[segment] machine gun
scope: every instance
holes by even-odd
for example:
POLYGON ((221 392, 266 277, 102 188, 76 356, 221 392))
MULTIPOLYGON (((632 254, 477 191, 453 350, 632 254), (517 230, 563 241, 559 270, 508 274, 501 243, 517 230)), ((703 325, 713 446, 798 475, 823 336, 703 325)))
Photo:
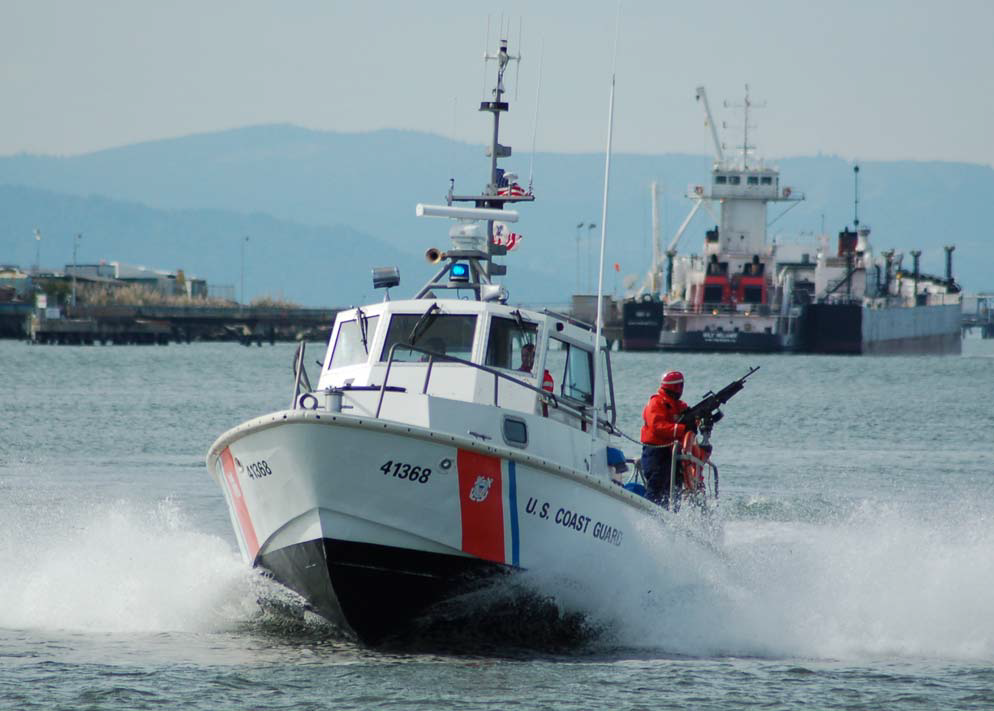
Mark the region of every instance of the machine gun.
POLYGON ((726 403, 744 387, 746 379, 760 368, 757 366, 752 368, 742 377, 726 386, 716 393, 709 391, 701 401, 686 410, 681 416, 678 422, 692 427, 696 425, 700 429, 704 444, 708 444, 709 437, 713 427, 723 416, 720 407, 726 403))

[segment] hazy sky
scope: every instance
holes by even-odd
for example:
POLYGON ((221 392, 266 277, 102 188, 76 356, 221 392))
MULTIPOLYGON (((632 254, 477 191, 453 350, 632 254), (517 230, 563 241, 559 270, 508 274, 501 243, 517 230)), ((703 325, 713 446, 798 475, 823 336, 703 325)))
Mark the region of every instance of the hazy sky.
MULTIPOLYGON (((541 61, 541 92, 537 134, 538 151, 603 151, 617 4, 570 1, 492 2, 271 2, 0 0, 0 153, 77 154, 136 142, 261 123, 287 122, 316 129, 351 131, 389 127, 418 129, 483 144, 489 125, 475 110, 483 91, 482 57, 489 13, 493 46, 500 12, 510 19, 512 50, 524 52, 519 79, 510 81, 512 110, 503 138, 522 154, 530 150, 541 61), (516 47, 521 19, 523 47, 516 47)), ((864 160, 883 159, 951 160, 994 165, 994 2, 987 0, 761 0, 699 3, 628 0, 622 3, 614 146, 617 151, 707 153, 712 147, 693 88, 705 84, 718 118, 729 123, 728 144, 741 143, 741 113, 721 104, 741 101, 746 82, 762 109, 755 113, 753 133, 761 153, 770 158, 823 153, 864 160)))

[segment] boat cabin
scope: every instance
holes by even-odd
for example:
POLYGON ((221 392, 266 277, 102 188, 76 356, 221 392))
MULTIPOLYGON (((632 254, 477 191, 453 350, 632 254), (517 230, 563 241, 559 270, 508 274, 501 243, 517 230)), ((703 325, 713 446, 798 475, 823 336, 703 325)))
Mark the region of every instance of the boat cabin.
MULTIPOLYGON (((586 432, 591 423, 594 400, 594 338, 589 328, 554 312, 536 312, 499 303, 453 299, 416 299, 391 301, 340 312, 331 334, 317 390, 371 391, 385 387, 389 393, 405 392, 478 404, 495 405, 500 408, 555 419, 586 432)), ((613 426, 616 412, 608 351, 602 341, 599 359, 605 391, 599 422, 613 426)))

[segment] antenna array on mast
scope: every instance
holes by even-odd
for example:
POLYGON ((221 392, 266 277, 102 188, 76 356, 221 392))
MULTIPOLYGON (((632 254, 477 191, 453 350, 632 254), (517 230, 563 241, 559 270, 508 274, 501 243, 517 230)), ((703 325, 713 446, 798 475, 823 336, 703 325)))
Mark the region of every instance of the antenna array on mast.
MULTIPOLYGON (((416 294, 415 298, 424 298, 439 289, 471 289, 480 300, 495 298, 506 300, 507 291, 493 282, 492 278, 506 274, 506 266, 495 263, 492 257, 505 255, 510 246, 494 239, 507 230, 508 238, 520 239, 518 235, 510 233, 508 224, 517 221, 517 212, 503 209, 508 203, 529 202, 535 200, 530 191, 526 193, 516 182, 517 175, 498 168, 498 160, 512 155, 511 147, 499 144, 500 115, 510 109, 505 97, 504 76, 510 62, 520 62, 520 55, 511 55, 508 50, 508 40, 501 38, 496 53, 484 52, 484 68, 491 59, 497 63, 496 79, 492 92, 481 101, 479 111, 492 114, 492 134, 486 153, 490 160, 489 183, 480 195, 457 195, 451 178, 445 205, 418 204, 415 213, 420 217, 441 217, 456 221, 449 233, 453 248, 445 252, 434 247, 428 250, 425 257, 432 263, 445 262, 431 280, 416 294), (454 204, 462 202, 473 203, 474 207, 461 207, 454 204)), ((491 34, 488 20, 487 38, 491 34)))
POLYGON ((758 104, 751 101, 749 85, 746 83, 744 101, 740 104, 731 104, 726 101, 723 105, 727 108, 742 108, 744 112, 743 133, 743 142, 741 146, 737 146, 742 150, 742 168, 746 170, 749 166, 749 154, 755 150, 756 146, 749 143, 749 132, 750 128, 755 128, 755 125, 750 124, 750 110, 756 108, 765 108, 766 105, 765 101, 758 104))

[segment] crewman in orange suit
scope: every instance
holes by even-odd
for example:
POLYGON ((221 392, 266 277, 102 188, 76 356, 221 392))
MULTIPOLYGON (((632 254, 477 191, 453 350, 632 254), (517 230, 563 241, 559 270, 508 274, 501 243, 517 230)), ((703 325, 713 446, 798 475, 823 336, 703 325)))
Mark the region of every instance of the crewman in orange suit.
MULTIPOLYGON (((678 371, 668 371, 662 376, 659 391, 652 395, 643 411, 643 425, 640 438, 643 445, 641 461, 643 474, 647 484, 647 498, 668 508, 670 497, 670 478, 672 455, 672 443, 683 440, 689 429, 693 429, 695 422, 689 426, 677 422, 689 406, 680 399, 684 386, 684 375, 678 371)), ((678 501, 683 478, 678 472, 674 497, 678 501)))

